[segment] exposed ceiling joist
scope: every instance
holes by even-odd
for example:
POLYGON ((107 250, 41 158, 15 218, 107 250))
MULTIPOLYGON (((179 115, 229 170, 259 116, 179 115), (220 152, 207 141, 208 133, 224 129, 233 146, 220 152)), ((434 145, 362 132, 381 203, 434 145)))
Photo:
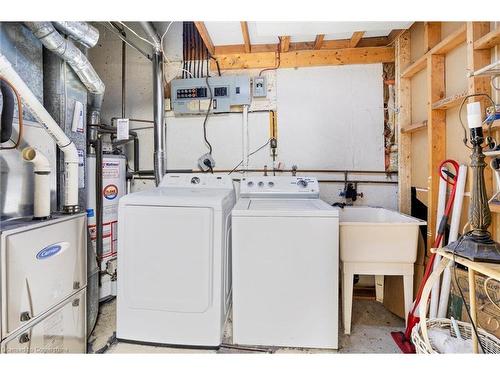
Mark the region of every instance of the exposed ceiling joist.
POLYGON ((241 27, 243 36, 244 44, 244 49, 246 53, 250 53, 251 51, 251 45, 249 33, 248 29, 248 25, 246 21, 242 21, 241 23, 241 27))
POLYGON ((215 48, 213 43, 208 32, 204 23, 205 22, 195 21, 195 25, 202 39, 210 54, 213 55, 215 54, 215 48))
MULTIPOLYGON (((359 47, 357 48, 348 48, 332 50, 306 50, 291 52, 284 52, 280 54, 280 68, 286 68, 337 65, 360 64, 364 64, 390 62, 394 62, 395 56, 393 47, 359 47)), ((244 53, 222 54, 216 56, 221 70, 238 69, 266 68, 276 66, 276 52, 254 52, 252 53, 244 53)), ((212 69, 216 68, 212 60, 212 69)))
POLYGON ((359 32, 354 32, 350 40, 349 47, 351 48, 355 48, 358 44, 365 33, 365 31, 357 31, 359 32))
POLYGON ((290 45, 290 36, 282 36, 281 38, 280 36, 281 44, 281 50, 280 52, 284 53, 289 51, 290 45))
POLYGON ((323 42, 324 38, 324 34, 317 34, 314 43, 314 49, 317 50, 321 49, 323 42))

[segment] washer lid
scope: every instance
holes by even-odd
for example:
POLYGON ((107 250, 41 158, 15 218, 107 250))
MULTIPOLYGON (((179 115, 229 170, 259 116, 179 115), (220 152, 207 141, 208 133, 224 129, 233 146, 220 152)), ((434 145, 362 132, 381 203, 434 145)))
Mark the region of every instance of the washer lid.
POLYGON ((339 217, 338 209, 331 206, 319 199, 275 199, 241 198, 235 206, 232 212, 232 216, 285 216, 308 217, 339 217))
POLYGON ((210 207, 220 209, 229 205, 234 205, 235 198, 235 194, 233 190, 223 189, 216 189, 212 188, 208 189, 198 188, 159 187, 148 190, 129 194, 121 198, 119 202, 120 206, 130 205, 153 206, 199 207, 210 207))

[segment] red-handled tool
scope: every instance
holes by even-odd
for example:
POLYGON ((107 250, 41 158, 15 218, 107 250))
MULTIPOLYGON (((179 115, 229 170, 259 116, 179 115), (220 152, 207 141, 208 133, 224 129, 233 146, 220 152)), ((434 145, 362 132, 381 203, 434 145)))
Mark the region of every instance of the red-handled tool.
MULTIPOLYGON (((391 336, 403 353, 408 354, 415 354, 415 347, 411 341, 411 333, 414 326, 418 323, 420 319, 416 314, 417 309, 420 302, 424 286, 430 275, 432 273, 434 261, 436 254, 432 254, 426 266, 423 278, 419 287, 417 295, 412 307, 408 315, 406 328, 405 332, 391 332, 391 336)), ((440 178, 444 179, 451 187, 451 191, 445 209, 444 213, 440 221, 437 234, 432 247, 435 248, 439 247, 443 238, 446 227, 453 204, 455 197, 456 189, 456 185, 459 169, 459 164, 453 160, 444 160, 439 167, 440 178), (456 172, 452 173, 442 169, 446 164, 450 164, 456 172)))

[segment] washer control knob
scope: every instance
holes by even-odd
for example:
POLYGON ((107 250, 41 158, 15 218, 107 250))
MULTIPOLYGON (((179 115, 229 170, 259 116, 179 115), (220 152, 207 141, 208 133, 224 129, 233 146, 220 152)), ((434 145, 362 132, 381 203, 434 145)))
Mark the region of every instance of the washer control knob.
POLYGON ((198 177, 193 177, 191 180, 191 184, 199 184, 200 182, 200 178, 198 177))
POLYGON ((259 187, 263 187, 264 186, 264 182, 260 181, 258 184, 259 187))
POLYGON ((299 186, 304 188, 308 186, 308 182, 305 180, 301 179, 297 181, 297 183, 299 186))
POLYGON ((247 186, 251 187, 255 184, 254 183, 253 181, 249 181, 248 183, 247 181, 247 186))
POLYGON ((274 186, 274 182, 270 181, 269 180, 268 185, 269 187, 273 187, 274 186))

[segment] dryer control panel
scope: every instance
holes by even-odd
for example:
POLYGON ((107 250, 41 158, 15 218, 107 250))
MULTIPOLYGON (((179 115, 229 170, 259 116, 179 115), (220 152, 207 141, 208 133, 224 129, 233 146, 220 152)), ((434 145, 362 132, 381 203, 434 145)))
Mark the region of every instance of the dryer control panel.
POLYGON ((241 179, 240 196, 243 197, 267 197, 280 198, 278 197, 289 198, 295 197, 302 198, 319 198, 319 184, 317 179, 313 177, 299 176, 252 176, 241 179))
POLYGON ((202 188, 206 188, 233 189, 233 183, 231 177, 227 176, 221 176, 205 173, 172 173, 164 175, 159 187, 181 187, 202 188))

